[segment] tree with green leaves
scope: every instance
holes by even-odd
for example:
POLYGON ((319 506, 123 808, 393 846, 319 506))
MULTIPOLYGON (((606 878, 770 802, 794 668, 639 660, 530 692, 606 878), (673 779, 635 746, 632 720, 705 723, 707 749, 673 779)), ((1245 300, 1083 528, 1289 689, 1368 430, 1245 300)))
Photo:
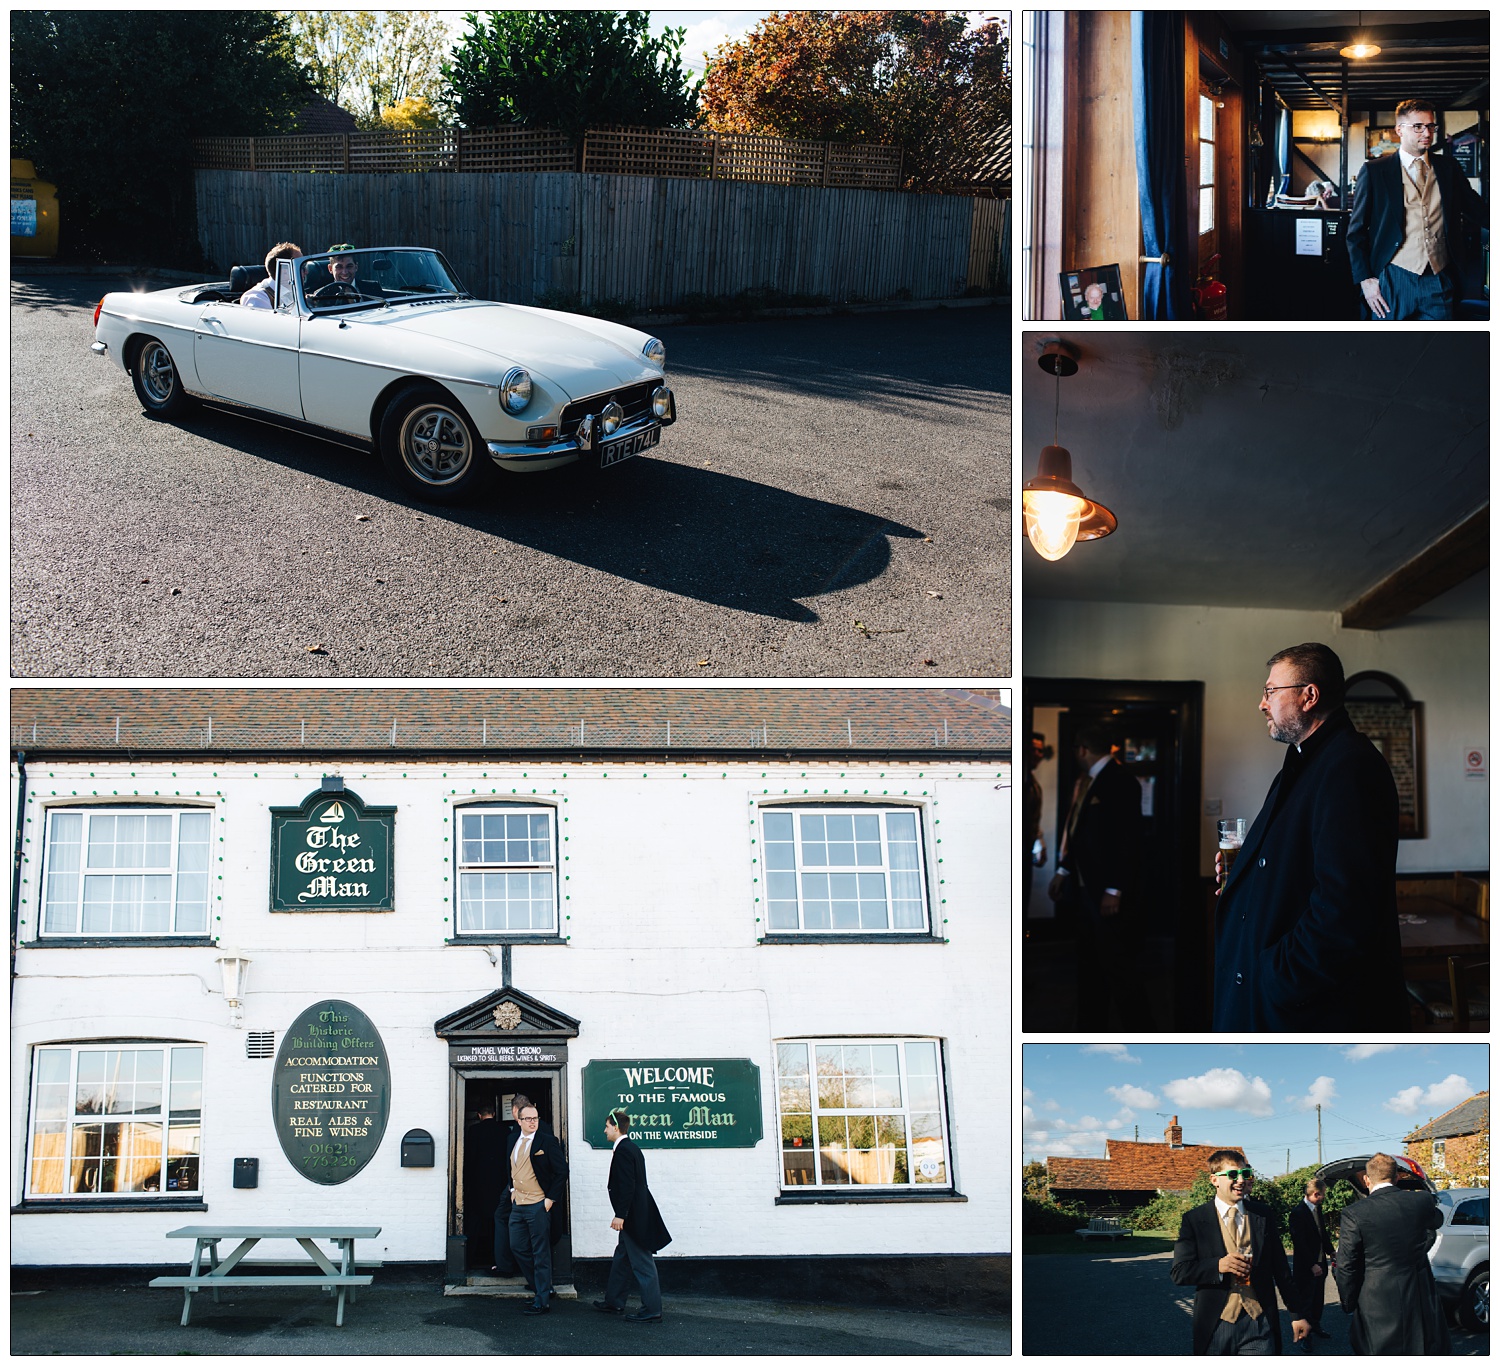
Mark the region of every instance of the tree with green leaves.
MULTIPOLYGON (((360 128, 383 126, 386 110, 419 108, 406 101, 425 101, 429 106, 437 100, 442 86, 442 66, 452 42, 438 11, 291 11, 290 23, 296 57, 308 70, 317 92, 353 114, 360 128)), ((393 126, 410 126, 397 115, 393 126)))
POLYGON ((722 45, 711 59, 701 94, 701 122, 711 131, 902 146, 908 187, 920 189, 952 183, 986 155, 1011 116, 1008 33, 996 18, 971 27, 967 13, 946 11, 800 11, 769 14, 745 38, 722 45))
POLYGON ((670 30, 658 38, 650 35, 648 12, 583 10, 554 12, 498 11, 466 14, 467 30, 444 68, 447 108, 460 123, 471 128, 517 123, 562 130, 578 142, 587 128, 612 125, 664 128, 690 126, 696 112, 698 84, 689 82, 681 63, 685 29, 670 30))
POLYGON ((272 11, 113 10, 11 11, 11 133, 13 154, 35 161, 39 175, 58 185, 63 255, 177 265, 200 264, 190 140, 203 135, 264 135, 287 131, 311 92, 293 56, 286 22, 272 11))

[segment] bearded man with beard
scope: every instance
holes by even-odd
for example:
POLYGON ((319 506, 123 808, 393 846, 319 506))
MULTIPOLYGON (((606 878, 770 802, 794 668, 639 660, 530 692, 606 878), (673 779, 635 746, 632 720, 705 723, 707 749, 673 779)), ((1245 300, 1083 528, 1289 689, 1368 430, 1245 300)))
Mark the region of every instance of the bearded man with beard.
POLYGON ((1307 642, 1273 654, 1259 705, 1271 739, 1288 746, 1284 763, 1219 892, 1215 926, 1214 1029, 1238 1031, 1370 1031, 1408 1028, 1397 919, 1395 876, 1399 824, 1397 788, 1385 758, 1353 724, 1343 705, 1344 675, 1339 657, 1325 645, 1307 642))

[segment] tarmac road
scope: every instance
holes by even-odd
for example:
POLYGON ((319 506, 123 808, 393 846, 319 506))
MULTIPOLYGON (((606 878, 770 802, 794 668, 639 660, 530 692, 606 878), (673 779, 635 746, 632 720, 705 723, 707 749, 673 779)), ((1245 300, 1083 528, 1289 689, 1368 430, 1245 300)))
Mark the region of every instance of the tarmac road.
POLYGON ((401 498, 369 455, 210 409, 173 424, 146 419, 122 370, 88 352, 93 303, 125 280, 53 275, 12 281, 12 670, 17 676, 230 677, 994 677, 1009 673, 1009 329, 1004 309, 977 307, 663 328, 681 418, 654 453, 604 473, 511 476, 480 504, 454 511, 401 498))
POLYGON ((546 1317, 528 1318, 516 1300, 442 1296, 439 1282, 381 1273, 346 1311, 344 1327, 334 1327, 334 1302, 316 1289, 223 1290, 220 1305, 199 1293, 187 1328, 179 1325, 182 1301, 179 1291, 147 1287, 152 1272, 142 1271, 137 1282, 65 1285, 65 1273, 21 1274, 11 1296, 11 1350, 13 1355, 219 1355, 226 1356, 299 1355, 310 1359, 408 1355, 418 1357, 485 1355, 513 1358, 562 1354, 599 1360, 632 1355, 914 1355, 1009 1354, 1011 1322, 1004 1318, 666 1295, 662 1324, 630 1325, 591 1310, 587 1299, 556 1302, 546 1317))
MULTIPOLYGON (((1191 1355, 1192 1290, 1175 1286, 1169 1278, 1171 1251, 1136 1256, 1118 1244, 1096 1256, 1051 1254, 1021 1255, 1022 1348, 1026 1355, 1135 1356, 1191 1355), (1093 1306, 1091 1312, 1079 1313, 1079 1306, 1093 1306)), ((1285 1357, 1353 1356, 1349 1335, 1349 1317, 1338 1307, 1336 1289, 1329 1285, 1321 1325, 1332 1338, 1317 1341, 1311 1354, 1292 1344, 1289 1313, 1280 1310, 1285 1357)), ((1489 1336, 1451 1328, 1453 1355, 1489 1355, 1489 1336)))

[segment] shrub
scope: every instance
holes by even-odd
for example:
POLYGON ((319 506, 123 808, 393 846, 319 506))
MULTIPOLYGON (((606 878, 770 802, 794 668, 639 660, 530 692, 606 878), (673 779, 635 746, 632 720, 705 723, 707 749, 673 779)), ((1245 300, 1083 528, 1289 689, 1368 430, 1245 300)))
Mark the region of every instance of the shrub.
POLYGON ((1087 1225, 1089 1216, 1083 1206, 1076 1203, 1062 1203, 1023 1195, 1022 1234, 1046 1234, 1067 1233, 1087 1225))

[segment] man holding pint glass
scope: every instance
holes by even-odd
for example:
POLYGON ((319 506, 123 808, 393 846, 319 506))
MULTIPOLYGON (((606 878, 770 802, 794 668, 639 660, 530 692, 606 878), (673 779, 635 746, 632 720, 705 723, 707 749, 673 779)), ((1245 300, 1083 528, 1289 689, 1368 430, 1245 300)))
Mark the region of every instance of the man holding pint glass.
POLYGON ((1215 921, 1214 1028, 1220 1030, 1372 1031, 1409 1028, 1400 955, 1395 879, 1399 823, 1396 786, 1386 759, 1354 726, 1344 706, 1344 671, 1338 656, 1326 645, 1307 642, 1272 655, 1258 705, 1271 740, 1288 746, 1282 768, 1236 853, 1232 823, 1223 821, 1216 865, 1221 880, 1215 921))
POLYGON ((1278 1288, 1292 1315, 1293 1341, 1302 1341, 1311 1331, 1303 1304, 1296 1292, 1272 1209, 1249 1196, 1254 1174, 1238 1150, 1217 1150, 1208 1162, 1215 1198, 1186 1212, 1182 1220, 1169 1274, 1176 1285, 1195 1287, 1192 1333, 1195 1355, 1280 1355, 1282 1338, 1276 1295, 1278 1288))

